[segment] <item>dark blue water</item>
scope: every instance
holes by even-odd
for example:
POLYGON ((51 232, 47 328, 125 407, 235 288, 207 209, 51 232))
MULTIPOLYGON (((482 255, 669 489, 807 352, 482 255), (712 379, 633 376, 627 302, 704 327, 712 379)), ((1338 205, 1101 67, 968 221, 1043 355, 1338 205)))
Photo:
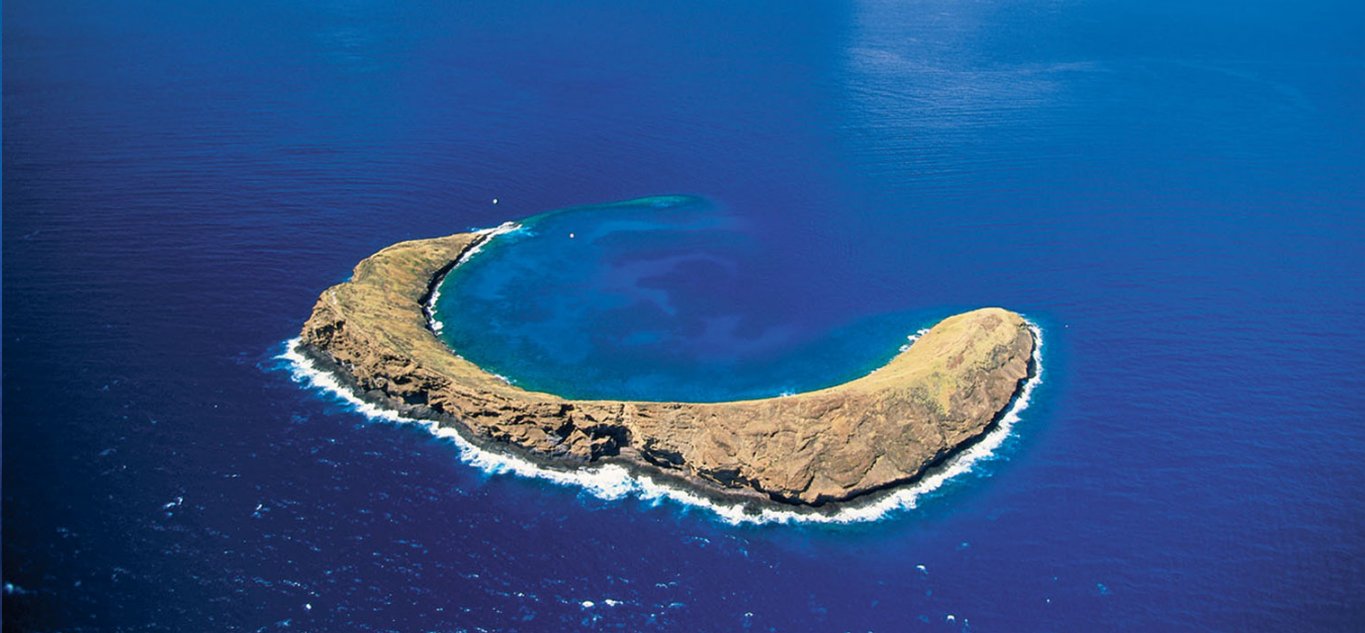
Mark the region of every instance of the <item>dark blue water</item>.
MULTIPOLYGON (((1365 327, 1365 11, 1358 2, 873 3, 846 5, 358 2, 117 3, 23 0, 3 5, 3 605, 6 630, 620 630, 793 631, 1358 630, 1365 621, 1365 381, 1358 367, 1365 327), (1047 333, 1045 380, 999 455, 908 510, 862 526, 732 526, 673 502, 611 501, 539 481, 482 474, 418 427, 372 423, 342 403, 296 384, 275 358, 324 288, 345 278, 355 261, 392 242, 488 226, 553 209, 665 194, 699 195, 731 228, 696 242, 666 231, 630 247, 644 263, 677 254, 689 262, 647 278, 686 318, 630 313, 612 325, 620 340, 709 340, 662 365, 679 379, 659 388, 708 391, 824 349, 848 350, 825 363, 830 377, 861 370, 894 337, 960 309, 999 304, 1029 314, 1047 333), (684 324, 722 323, 710 339, 684 324)), ((582 364, 605 379, 633 348, 594 341, 582 364)), ((734 389, 771 389, 766 378, 734 389)), ((611 389, 649 389, 621 379, 611 389)))

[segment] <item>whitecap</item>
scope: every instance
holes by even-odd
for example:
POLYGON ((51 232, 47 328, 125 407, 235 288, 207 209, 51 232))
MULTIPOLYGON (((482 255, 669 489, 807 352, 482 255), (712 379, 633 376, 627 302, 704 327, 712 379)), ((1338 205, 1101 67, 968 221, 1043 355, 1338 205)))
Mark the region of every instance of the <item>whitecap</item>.
POLYGON ((906 343, 900 346, 899 351, 904 352, 909 350, 913 343, 929 331, 929 328, 923 328, 906 337, 907 341, 906 343))

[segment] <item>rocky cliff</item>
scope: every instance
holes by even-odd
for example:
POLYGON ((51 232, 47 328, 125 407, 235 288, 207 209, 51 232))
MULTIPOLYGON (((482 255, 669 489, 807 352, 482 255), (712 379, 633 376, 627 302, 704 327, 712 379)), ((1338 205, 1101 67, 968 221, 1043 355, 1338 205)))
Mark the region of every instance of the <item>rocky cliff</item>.
POLYGON ((551 466, 566 467, 611 460, 695 484, 713 494, 813 506, 842 501, 915 480, 929 467, 986 432, 1005 409, 1029 373, 1034 340, 1032 331, 1020 315, 998 308, 981 309, 944 319, 875 373, 835 387, 779 398, 721 403, 669 403, 567 399, 514 387, 462 358, 432 333, 423 306, 441 276, 491 234, 466 233, 440 238, 397 243, 358 263, 350 280, 324 291, 303 329, 300 346, 305 353, 340 376, 368 400, 461 429, 471 440, 532 456, 551 466))

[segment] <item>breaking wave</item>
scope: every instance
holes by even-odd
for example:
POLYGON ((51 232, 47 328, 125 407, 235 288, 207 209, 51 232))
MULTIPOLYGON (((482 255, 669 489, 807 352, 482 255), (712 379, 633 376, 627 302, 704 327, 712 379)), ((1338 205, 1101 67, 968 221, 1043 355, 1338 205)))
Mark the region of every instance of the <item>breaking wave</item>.
POLYGON ((891 491, 864 503, 845 505, 832 512, 822 512, 754 506, 752 502, 725 503, 675 485, 666 484, 617 464, 589 466, 570 471, 548 469, 522 458, 485 449, 471 442, 454 428, 441 426, 436 422, 405 417, 397 412, 360 399, 331 373, 322 369, 299 350, 299 338, 285 342, 285 351, 277 357, 286 362, 295 381, 341 399, 370 420, 419 425, 435 436, 448 440, 455 446, 460 460, 489 474, 512 474, 578 488, 604 500, 618 500, 632 495, 646 501, 665 500, 707 511, 728 524, 785 524, 808 523, 850 524, 877 521, 900 511, 916 508, 921 498, 939 489, 951 479, 966 473, 995 454, 1029 405, 1035 388, 1042 382, 1041 352, 1043 341, 1041 328, 1030 322, 1036 341, 1032 359, 1033 371, 1005 413, 990 431, 912 484, 891 491))
MULTIPOLYGON (((508 221, 496 227, 474 230, 474 234, 486 236, 486 237, 464 252, 456 262, 450 267, 452 270, 462 264, 481 251, 484 246, 495 237, 524 230, 523 224, 508 221)), ((424 306, 424 311, 427 318, 427 322, 432 331, 439 334, 445 326, 438 318, 437 309, 443 277, 434 280, 424 306)))

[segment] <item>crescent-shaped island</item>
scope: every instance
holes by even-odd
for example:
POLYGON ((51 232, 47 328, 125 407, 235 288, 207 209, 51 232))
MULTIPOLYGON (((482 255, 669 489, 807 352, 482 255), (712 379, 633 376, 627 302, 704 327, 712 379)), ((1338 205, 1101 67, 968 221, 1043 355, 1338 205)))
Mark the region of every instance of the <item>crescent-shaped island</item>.
POLYGON ((1032 328, 1020 315, 1000 308, 984 308, 943 319, 880 369, 844 384, 789 396, 719 403, 578 400, 522 389, 464 359, 436 335, 426 306, 444 275, 499 233, 496 229, 397 243, 359 262, 350 280, 323 291, 303 329, 297 349, 325 370, 329 370, 360 397, 410 417, 433 420, 483 447, 515 453, 550 468, 570 469, 596 463, 619 463, 657 478, 683 482, 709 496, 807 507, 840 504, 911 482, 994 427, 1030 376, 1036 339, 1032 328))

